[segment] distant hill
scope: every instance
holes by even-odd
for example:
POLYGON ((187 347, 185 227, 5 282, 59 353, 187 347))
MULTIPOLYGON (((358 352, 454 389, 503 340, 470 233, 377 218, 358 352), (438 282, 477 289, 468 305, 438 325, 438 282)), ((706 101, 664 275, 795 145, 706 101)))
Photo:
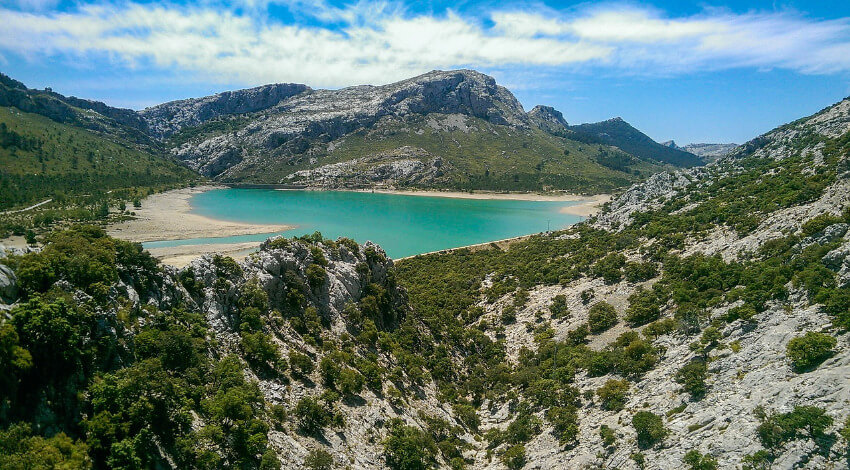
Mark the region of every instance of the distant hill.
POLYGON ((700 157, 707 163, 723 157, 735 151, 740 145, 732 143, 722 144, 700 143, 694 143, 683 146, 678 146, 673 140, 662 143, 662 145, 681 150, 691 153, 700 157))
POLYGON ((606 142, 574 138, 576 134, 566 131, 563 116, 551 107, 537 107, 527 114, 511 92, 497 84, 492 77, 470 70, 432 72, 385 86, 358 86, 335 90, 315 90, 303 85, 281 84, 228 92, 209 97, 165 103, 139 112, 153 135, 163 139, 172 154, 200 173, 220 181, 309 185, 327 187, 356 187, 382 185, 402 187, 509 190, 534 190, 557 189, 585 192, 601 192, 627 186, 665 168, 663 162, 631 154, 606 142))
POLYGON ((146 124, 134 111, 110 107, 102 103, 63 96, 48 90, 30 90, 20 82, 0 74, 0 210, 36 202, 49 197, 98 193, 121 188, 152 188, 179 184, 196 178, 193 172, 183 167, 162 151, 161 144, 147 134, 146 124))
POLYGON ((569 127, 568 129, 574 132, 619 148, 639 158, 653 160, 681 167, 701 166, 703 162, 699 157, 691 153, 659 144, 646 135, 635 128, 621 118, 619 117, 596 123, 589 123, 569 127))

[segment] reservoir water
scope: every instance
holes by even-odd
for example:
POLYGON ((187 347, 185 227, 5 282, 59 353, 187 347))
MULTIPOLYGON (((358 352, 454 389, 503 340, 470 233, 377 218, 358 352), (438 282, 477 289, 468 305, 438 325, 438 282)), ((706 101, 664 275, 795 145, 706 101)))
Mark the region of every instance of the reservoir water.
MULTIPOLYGON (((240 222, 295 225, 294 229, 279 233, 285 236, 298 236, 319 231, 327 238, 348 237, 362 243, 368 240, 380 244, 391 258, 395 258, 486 242, 562 228, 580 221, 582 217, 561 213, 560 209, 580 202, 550 201, 490 200, 342 191, 311 191, 259 189, 217 189, 194 195, 190 202, 194 213, 216 219, 240 222)), ((186 245, 261 241, 275 234, 254 235, 148 242, 143 245, 148 248, 186 245)))

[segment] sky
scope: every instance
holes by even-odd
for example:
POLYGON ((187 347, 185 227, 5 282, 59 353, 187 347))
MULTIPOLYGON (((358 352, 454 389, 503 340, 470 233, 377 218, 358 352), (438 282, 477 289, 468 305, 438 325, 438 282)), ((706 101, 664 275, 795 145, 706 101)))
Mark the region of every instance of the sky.
POLYGON ((50 87, 60 93, 103 101, 111 105, 139 109, 166 101, 279 82, 304 83, 314 88, 338 88, 362 84, 382 85, 437 69, 472 68, 491 75, 514 93, 527 110, 540 103, 556 107, 570 123, 592 122, 620 116, 658 141, 742 143, 781 124, 809 115, 850 95, 850 1, 622 1, 608 2, 520 1, 244 0, 161 1, 157 0, 0 0, 0 71, 34 88, 50 87))

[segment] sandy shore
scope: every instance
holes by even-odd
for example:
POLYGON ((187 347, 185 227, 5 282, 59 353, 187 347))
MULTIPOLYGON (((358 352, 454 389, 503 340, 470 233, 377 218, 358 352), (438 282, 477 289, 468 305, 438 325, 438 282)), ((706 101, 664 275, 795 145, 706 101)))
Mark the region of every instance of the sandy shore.
POLYGON ((421 196, 456 198, 465 199, 503 200, 543 201, 554 202, 580 202, 577 204, 563 207, 560 211, 561 213, 585 217, 591 216, 599 211, 602 205, 610 200, 611 196, 607 194, 588 196, 564 193, 550 194, 524 193, 503 193, 482 191, 471 192, 411 190, 379 190, 363 190, 359 192, 372 192, 386 194, 421 196))
POLYGON ((121 239, 138 242, 246 235, 274 233, 291 229, 295 226, 274 224, 253 224, 219 220, 206 217, 191 213, 190 198, 195 194, 218 188, 213 186, 205 186, 170 191, 153 195, 143 200, 141 208, 134 209, 137 218, 108 226, 107 231, 110 235, 121 239))
POLYGON ((147 249, 151 254, 162 262, 173 266, 180 267, 186 266, 193 260, 205 254, 218 254, 232 257, 237 260, 241 260, 254 251, 259 247, 260 242, 244 242, 242 243, 218 244, 194 245, 187 245, 171 247, 153 248, 147 249))

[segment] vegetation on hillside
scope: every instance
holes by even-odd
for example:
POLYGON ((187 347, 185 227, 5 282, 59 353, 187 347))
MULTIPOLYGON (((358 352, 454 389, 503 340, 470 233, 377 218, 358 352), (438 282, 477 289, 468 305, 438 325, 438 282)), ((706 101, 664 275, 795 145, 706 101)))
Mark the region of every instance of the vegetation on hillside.
MULTIPOLYGON (((307 157, 267 159, 242 166, 227 175, 228 180, 269 183, 286 182, 285 175, 301 170, 356 159, 407 146, 425 149, 432 157, 441 157, 446 169, 444 177, 437 182, 413 185, 425 188, 447 188, 459 190, 537 191, 563 189, 586 193, 606 192, 627 186, 665 168, 661 164, 635 158, 609 145, 584 143, 553 135, 536 128, 526 130, 491 124, 480 118, 464 117, 462 126, 450 123, 449 116, 436 114, 409 116, 403 119, 384 118, 372 127, 359 129, 335 142, 333 151, 327 152, 327 142, 304 143, 315 150, 310 154, 318 159, 313 163, 307 157)), ((244 125, 248 122, 229 120, 208 124, 202 129, 205 134, 213 130, 224 132, 236 125, 244 125)))
POLYGON ((33 229, 39 231, 59 221, 91 221, 104 219, 109 211, 128 206, 152 192, 184 185, 199 178, 189 170, 170 160, 118 140, 113 140, 79 127, 56 122, 42 115, 23 112, 16 108, 0 108, 0 210, 10 210, 24 207, 52 199, 51 203, 32 211, 0 213, 0 235, 11 232, 21 234, 33 229))

